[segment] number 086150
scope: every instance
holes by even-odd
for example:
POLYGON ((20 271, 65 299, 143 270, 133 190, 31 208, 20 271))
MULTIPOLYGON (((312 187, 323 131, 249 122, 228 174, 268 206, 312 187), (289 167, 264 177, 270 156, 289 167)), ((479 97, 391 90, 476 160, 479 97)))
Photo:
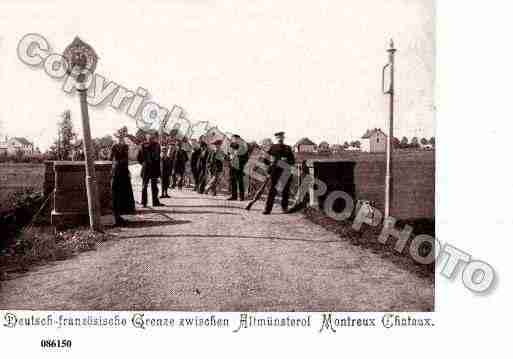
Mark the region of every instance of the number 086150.
POLYGON ((41 342, 41 347, 44 348, 71 348, 72 343, 71 340, 65 339, 42 339, 41 342))

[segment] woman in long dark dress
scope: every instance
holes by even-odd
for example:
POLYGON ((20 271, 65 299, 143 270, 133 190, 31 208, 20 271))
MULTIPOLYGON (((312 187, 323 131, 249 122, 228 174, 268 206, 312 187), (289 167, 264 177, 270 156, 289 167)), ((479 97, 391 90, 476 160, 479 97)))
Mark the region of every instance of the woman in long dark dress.
POLYGON ((118 143, 113 145, 111 150, 110 159, 112 162, 112 174, 111 189, 112 187, 113 214, 116 226, 126 224, 126 221, 120 216, 124 214, 135 214, 135 203, 128 165, 128 160, 129 146, 125 143, 123 134, 117 134, 118 143))

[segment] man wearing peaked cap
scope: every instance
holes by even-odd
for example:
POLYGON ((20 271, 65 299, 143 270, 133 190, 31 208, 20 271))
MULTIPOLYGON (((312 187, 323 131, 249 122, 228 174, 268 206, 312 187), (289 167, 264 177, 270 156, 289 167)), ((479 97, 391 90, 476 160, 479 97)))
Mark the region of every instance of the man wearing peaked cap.
POLYGON ((230 146, 230 178, 231 196, 226 200, 235 200, 239 199, 244 202, 245 195, 244 174, 244 168, 249 159, 248 147, 247 143, 238 135, 232 135, 230 146))
POLYGON ((272 163, 268 158, 264 162, 270 166, 269 171, 271 181, 271 185, 263 214, 270 214, 274 205, 274 201, 279 189, 281 189, 282 195, 281 205, 283 212, 287 213, 288 207, 290 186, 292 181, 292 177, 290 167, 295 164, 295 158, 291 147, 284 144, 285 133, 281 131, 274 133, 278 143, 272 145, 267 153, 272 159, 272 163))

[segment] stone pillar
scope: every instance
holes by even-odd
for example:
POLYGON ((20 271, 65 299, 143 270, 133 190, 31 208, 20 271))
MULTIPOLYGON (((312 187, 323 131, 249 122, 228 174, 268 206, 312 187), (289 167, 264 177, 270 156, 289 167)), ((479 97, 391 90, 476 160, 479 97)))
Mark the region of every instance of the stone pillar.
MULTIPOLYGON (((58 227, 65 227, 81 225, 87 225, 89 220, 87 196, 85 178, 85 161, 56 161, 53 166, 55 181, 53 199, 53 208, 51 216, 52 224, 58 227)), ((111 161, 98 161, 94 163, 97 177, 97 189, 102 215, 111 213, 112 209, 112 197, 110 184, 111 178, 111 161)))

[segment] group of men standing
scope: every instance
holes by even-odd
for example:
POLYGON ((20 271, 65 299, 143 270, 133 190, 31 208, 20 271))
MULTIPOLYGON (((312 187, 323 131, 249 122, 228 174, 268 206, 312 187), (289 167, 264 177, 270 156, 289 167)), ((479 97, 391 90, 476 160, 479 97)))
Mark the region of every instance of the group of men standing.
POLYGON ((178 141, 179 142, 171 142, 162 146, 161 156, 162 160, 162 193, 161 198, 169 198, 168 190, 171 186, 172 190, 176 187, 181 191, 185 182, 186 165, 189 160, 187 152, 183 149, 182 142, 178 141))
MULTIPOLYGON (((244 202, 246 189, 244 169, 249 160, 249 151, 248 144, 238 135, 232 135, 227 153, 223 149, 224 140, 218 139, 210 143, 206 142, 205 137, 201 137, 192 152, 190 160, 190 168, 194 183, 194 190, 199 193, 217 195, 218 187, 225 168, 225 163, 229 161, 229 170, 231 195, 226 199, 232 201, 239 200, 244 202)), ((177 187, 181 191, 187 176, 186 169, 189 156, 183 145, 183 141, 169 142, 160 146, 158 132, 147 133, 145 141, 141 144, 136 158, 141 165, 142 188, 141 203, 146 208, 148 204, 148 187, 151 186, 152 206, 162 206, 159 197, 158 181, 161 180, 162 188, 161 198, 169 198, 168 189, 177 187)), ((265 207, 264 214, 271 213, 276 195, 280 190, 282 195, 281 206, 284 212, 288 211, 289 194, 292 177, 290 173, 290 168, 295 162, 294 155, 290 146, 284 144, 284 132, 279 132, 275 134, 277 142, 270 146, 263 161, 268 165, 268 172, 270 187, 265 207), (284 175, 284 171, 289 171, 289 173, 284 175)), ((120 136, 120 142, 114 148, 112 159, 122 158, 123 177, 129 178, 128 169, 128 147, 120 136)), ((116 172, 113 171, 113 196, 119 203, 119 198, 123 196, 119 192, 119 161, 115 161, 116 172)), ((114 203, 114 215, 117 223, 125 223, 120 214, 125 213, 122 205, 114 203)), ((133 211, 132 199, 129 212, 133 211)))

